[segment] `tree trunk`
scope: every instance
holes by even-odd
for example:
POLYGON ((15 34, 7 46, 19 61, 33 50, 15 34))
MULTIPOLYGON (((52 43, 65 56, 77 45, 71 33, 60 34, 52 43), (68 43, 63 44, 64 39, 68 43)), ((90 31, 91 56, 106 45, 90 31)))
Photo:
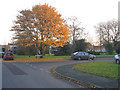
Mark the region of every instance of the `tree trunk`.
POLYGON ((74 22, 73 23, 73 30, 74 28, 73 32, 73 36, 71 37, 73 37, 72 48, 71 46, 72 50, 71 55, 72 55, 75 49, 75 33, 74 22))

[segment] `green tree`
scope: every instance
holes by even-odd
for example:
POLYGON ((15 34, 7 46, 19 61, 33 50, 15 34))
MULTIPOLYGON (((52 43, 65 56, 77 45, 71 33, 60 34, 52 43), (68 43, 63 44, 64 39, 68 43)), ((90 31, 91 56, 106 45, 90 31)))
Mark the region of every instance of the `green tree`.
POLYGON ((116 53, 120 54, 120 40, 118 43, 117 41, 116 49, 116 53))
POLYGON ((104 43, 105 48, 109 55, 110 53, 112 55, 114 50, 113 45, 112 43, 104 43))
POLYGON ((79 39, 81 40, 77 40, 75 41, 76 45, 74 53, 75 52, 82 51, 86 51, 87 47, 88 47, 88 43, 84 40, 86 39, 79 39))
POLYGON ((59 47, 58 46, 57 51, 54 52, 55 56, 66 56, 71 54, 71 47, 70 49, 71 45, 69 44, 67 45, 66 45, 63 47, 59 47))
POLYGON ((36 49, 34 45, 33 45, 26 47, 22 46, 18 46, 16 50, 16 54, 19 55, 36 55, 36 49))

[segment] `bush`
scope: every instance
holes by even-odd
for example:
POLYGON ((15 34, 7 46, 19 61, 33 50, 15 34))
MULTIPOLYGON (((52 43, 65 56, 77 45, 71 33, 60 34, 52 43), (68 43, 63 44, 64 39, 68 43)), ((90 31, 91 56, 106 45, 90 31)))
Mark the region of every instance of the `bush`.
POLYGON ((57 56, 67 56, 71 54, 71 53, 70 49, 71 51, 70 46, 69 44, 67 45, 66 45, 63 47, 59 47, 58 46, 57 51, 54 52, 54 55, 57 56))
POLYGON ((92 51, 88 51, 89 54, 100 55, 100 52, 96 52, 91 50, 92 51))
POLYGON ((16 50, 16 54, 19 55, 36 55, 36 50, 34 46, 27 47, 19 46, 18 46, 16 50))
POLYGON ((16 50, 16 54, 19 55, 25 55, 25 48, 21 46, 18 46, 16 50))

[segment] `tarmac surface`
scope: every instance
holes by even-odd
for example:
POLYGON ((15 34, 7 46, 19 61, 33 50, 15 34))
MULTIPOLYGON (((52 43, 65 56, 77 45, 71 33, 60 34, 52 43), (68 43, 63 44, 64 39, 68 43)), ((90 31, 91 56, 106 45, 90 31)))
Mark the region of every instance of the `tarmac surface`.
MULTIPOLYGON (((119 81, 114 79, 102 77, 86 73, 78 72, 80 71, 74 70, 73 71, 72 67, 77 64, 72 64, 70 65, 66 65, 58 67, 55 69, 55 72, 60 75, 66 78, 74 80, 79 82, 93 87, 102 88, 120 88, 120 82, 117 82, 119 81)), ((99 60, 97 61, 93 61, 95 62, 99 62, 99 60)), ((109 60, 109 61, 113 61, 111 60, 113 59, 109 60)), ((107 61, 106 59, 105 61, 107 61)))
POLYGON ((83 86, 79 85, 72 82, 66 81, 68 80, 60 79, 60 78, 55 76, 55 75, 51 73, 51 68, 59 65, 61 66, 62 65, 70 63, 75 63, 75 61, 70 61, 65 62, 40 62, 24 63, 8 62, 2 62, 2 88, 86 88, 83 86))
POLYGON ((73 65, 81 63, 94 62, 113 61, 114 61, 114 58, 97 58, 93 61, 87 60, 79 60, 81 61, 74 60, 62 62, 34 62, 26 63, 8 62, 2 62, 2 88, 89 88, 85 86, 77 84, 68 80, 61 79, 61 77, 56 77, 52 72, 51 74, 51 69, 54 67, 58 67, 54 70, 58 73, 65 76, 70 77, 73 79, 76 79, 80 81, 81 82, 96 86, 97 87, 109 87, 117 88, 118 86, 118 85, 117 81, 111 80, 111 79, 109 80, 105 78, 102 77, 102 78, 95 76, 81 73, 71 69, 73 65), (111 82, 111 84, 107 84, 110 82, 111 82), (95 81, 96 80, 98 81, 95 81), (104 84, 101 84, 102 83, 104 84), (104 85, 105 84, 107 85, 104 85))

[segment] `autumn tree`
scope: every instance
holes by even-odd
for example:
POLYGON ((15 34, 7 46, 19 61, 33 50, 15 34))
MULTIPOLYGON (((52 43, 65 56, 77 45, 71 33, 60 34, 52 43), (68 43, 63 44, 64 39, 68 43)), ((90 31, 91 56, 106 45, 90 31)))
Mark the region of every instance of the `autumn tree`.
POLYGON ((15 22, 14 20, 14 25, 11 30, 12 31, 16 32, 14 34, 14 35, 13 39, 16 40, 16 43, 23 46, 28 46, 28 44, 29 44, 34 40, 33 35, 33 33, 32 33, 34 30, 33 26, 31 22, 32 22, 31 19, 32 14, 30 10, 23 10, 18 13, 21 13, 17 16, 17 20, 15 22))
POLYGON ((41 46, 41 52, 44 56, 47 45, 48 46, 56 47, 60 46, 62 47, 67 44, 67 41, 70 37, 70 32, 66 24, 64 24, 64 19, 62 19, 60 14, 58 13, 54 7, 47 5, 49 4, 45 4, 43 5, 40 4, 33 7, 32 10, 23 10, 19 13, 21 14, 17 16, 17 19, 13 28, 11 31, 15 31, 15 36, 14 38, 18 40, 16 41, 22 45, 29 46, 34 44, 37 49, 37 53, 39 50, 41 46))
POLYGON ((21 12, 20 10, 18 17, 17 15, 17 19, 18 20, 14 21, 14 25, 11 30, 12 31, 14 31, 14 34, 13 39, 16 41, 14 41, 20 48, 20 46, 25 48, 31 45, 33 45, 34 42, 35 44, 35 38, 36 40, 34 33, 34 29, 33 20, 34 22, 33 13, 29 10, 22 10, 21 12))

